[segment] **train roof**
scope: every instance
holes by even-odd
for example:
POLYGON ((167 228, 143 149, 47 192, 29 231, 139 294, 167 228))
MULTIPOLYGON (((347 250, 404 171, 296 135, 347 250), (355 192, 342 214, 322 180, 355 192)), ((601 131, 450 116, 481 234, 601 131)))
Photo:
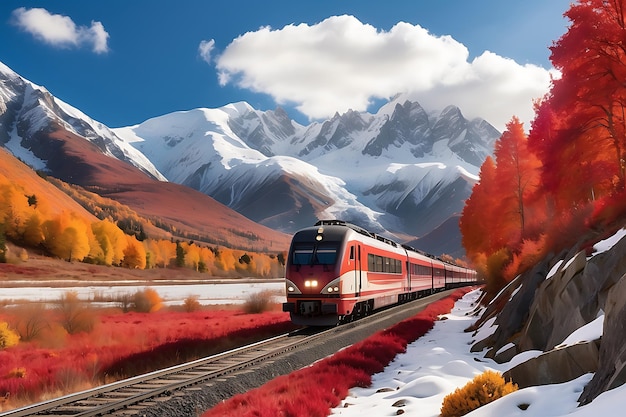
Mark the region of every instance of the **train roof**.
POLYGON ((404 244, 399 244, 392 240, 369 231, 361 227, 345 221, 336 219, 330 219, 328 220, 320 220, 312 227, 306 229, 313 229, 314 227, 327 226, 338 226, 348 228, 353 230, 360 234, 364 235, 377 240, 388 244, 396 248, 400 247, 408 251, 411 251, 423 256, 449 265, 458 266, 456 264, 445 261, 439 257, 404 244))
POLYGON ((319 220, 314 226, 341 226, 349 228, 361 234, 377 240, 388 244, 396 248, 400 246, 399 244, 392 240, 387 238, 368 231, 367 230, 353 224, 340 220, 319 220))

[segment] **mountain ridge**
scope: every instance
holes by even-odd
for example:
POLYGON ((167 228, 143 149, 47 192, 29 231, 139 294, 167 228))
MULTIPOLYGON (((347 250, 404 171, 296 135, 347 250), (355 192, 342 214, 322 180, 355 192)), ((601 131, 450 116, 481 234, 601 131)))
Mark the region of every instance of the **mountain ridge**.
MULTIPOLYGON (((23 79, 3 65, 0 70, 3 83, 0 93, 0 142, 14 154, 38 169, 46 170, 66 181, 85 185, 94 179, 85 174, 76 179, 62 169, 66 166, 81 167, 81 161, 67 162, 71 154, 64 154, 64 164, 59 157, 50 158, 51 131, 64 130, 84 139, 95 147, 92 151, 132 166, 154 180, 181 184, 208 196, 262 225, 287 234, 320 218, 340 218, 392 237, 425 235, 452 216, 458 215, 477 178, 478 168, 486 156, 491 153, 499 132, 482 119, 466 120, 458 107, 449 106, 436 115, 429 114, 416 102, 410 101, 406 95, 398 95, 375 113, 349 111, 324 121, 302 125, 292 120, 282 108, 266 111, 257 110, 245 102, 232 103, 216 109, 200 108, 157 116, 136 125, 111 129, 51 95, 47 90, 23 79)), ((449 238, 456 242, 453 255, 461 255, 460 234, 449 238)), ((101 174, 106 163, 98 161, 88 172, 101 174)))

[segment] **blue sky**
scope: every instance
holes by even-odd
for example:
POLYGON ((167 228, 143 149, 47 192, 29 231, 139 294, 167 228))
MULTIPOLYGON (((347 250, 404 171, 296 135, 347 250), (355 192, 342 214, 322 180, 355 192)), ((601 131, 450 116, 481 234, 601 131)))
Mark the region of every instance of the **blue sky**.
POLYGON ((567 21, 562 17, 571 0, 535 0, 517 1, 487 0, 423 0, 387 1, 353 0, 279 1, 125 0, 89 1, 76 0, 24 1, 0 1, 0 61, 30 81, 47 88, 54 95, 110 127, 128 126, 165 113, 201 107, 217 107, 242 100, 263 111, 282 105, 301 123, 321 119, 349 109, 375 111, 383 101, 400 92, 407 92, 427 108, 436 109, 452 103, 460 106, 466 117, 482 116, 499 128, 515 114, 525 121, 532 119, 531 101, 548 89, 550 64, 548 47, 566 31, 567 21))

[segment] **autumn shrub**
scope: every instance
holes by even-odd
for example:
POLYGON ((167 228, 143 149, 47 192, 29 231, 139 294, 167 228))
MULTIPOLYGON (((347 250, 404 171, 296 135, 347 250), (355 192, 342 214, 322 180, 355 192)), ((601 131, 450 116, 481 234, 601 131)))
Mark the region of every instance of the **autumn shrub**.
POLYGON ((189 296, 184 300, 183 304, 183 308, 185 312, 195 312, 200 310, 201 309, 201 305, 198 300, 198 296, 189 296))
POLYGON ((40 303, 27 303, 16 307, 12 325, 14 329, 18 332, 22 341, 29 341, 38 338, 44 330, 50 328, 50 323, 44 306, 40 303))
POLYGON ((4 349, 8 347, 13 346, 18 344, 20 339, 19 335, 16 332, 9 328, 8 323, 4 322, 0 322, 0 349, 4 349))
POLYGON ((115 296, 114 299, 115 302, 121 310, 125 313, 129 312, 134 305, 134 295, 133 295, 129 293, 120 293, 115 296))
POLYGON ((244 312, 248 314, 256 314, 264 312, 269 310, 272 305, 272 291, 260 291, 262 292, 253 293, 249 295, 244 303, 243 308, 244 312))
POLYGON ((482 406, 498 399, 508 394, 517 390, 517 385, 510 382, 506 382, 500 374, 493 371, 489 370, 477 376, 463 387, 457 389, 452 393, 445 397, 441 409, 441 417, 457 417, 462 416, 482 406))
POLYGON ((93 310, 86 306, 86 304, 78 298, 77 292, 73 291, 67 291, 62 295, 60 299, 56 301, 56 307, 60 314, 60 323, 70 335, 81 332, 88 332, 92 331, 96 323, 96 316, 93 310))
POLYGON ((138 312, 146 313, 155 312, 161 309, 163 305, 163 301, 157 292, 157 291, 151 288, 146 288, 143 290, 137 291, 134 295, 133 300, 134 310, 138 312))
POLYGON ((65 328, 59 323, 53 322, 50 326, 43 329, 37 338, 37 344, 42 347, 52 349, 60 349, 66 346, 71 335, 69 335, 65 328))

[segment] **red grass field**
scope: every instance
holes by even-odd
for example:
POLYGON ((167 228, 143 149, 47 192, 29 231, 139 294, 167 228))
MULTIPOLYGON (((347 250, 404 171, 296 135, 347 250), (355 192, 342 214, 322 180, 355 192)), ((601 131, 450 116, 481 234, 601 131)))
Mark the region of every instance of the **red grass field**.
MULTIPOLYGON (((212 354, 273 335, 284 333, 294 329, 287 313, 274 311, 257 314, 246 314, 237 310, 220 311, 206 310, 188 313, 168 311, 152 313, 120 313, 102 314, 97 317, 97 324, 91 332, 69 335, 59 327, 51 327, 38 341, 22 342, 15 346, 0 350, 0 398, 5 398, 4 403, 0 402, 0 411, 85 389, 118 379, 153 370, 212 354)), ((11 319, 4 314, 0 320, 11 319)))
POLYGON ((201 417, 263 417, 290 416, 325 417, 329 415, 330 409, 337 406, 347 395, 351 387, 368 387, 371 383, 371 375, 382 371, 398 354, 406 351, 407 345, 427 333, 433 326, 439 315, 449 313, 457 300, 467 293, 470 289, 459 289, 448 297, 430 304, 427 308, 415 316, 370 337, 310 366, 284 376, 279 377, 256 389, 243 394, 237 395, 205 412, 201 417))

